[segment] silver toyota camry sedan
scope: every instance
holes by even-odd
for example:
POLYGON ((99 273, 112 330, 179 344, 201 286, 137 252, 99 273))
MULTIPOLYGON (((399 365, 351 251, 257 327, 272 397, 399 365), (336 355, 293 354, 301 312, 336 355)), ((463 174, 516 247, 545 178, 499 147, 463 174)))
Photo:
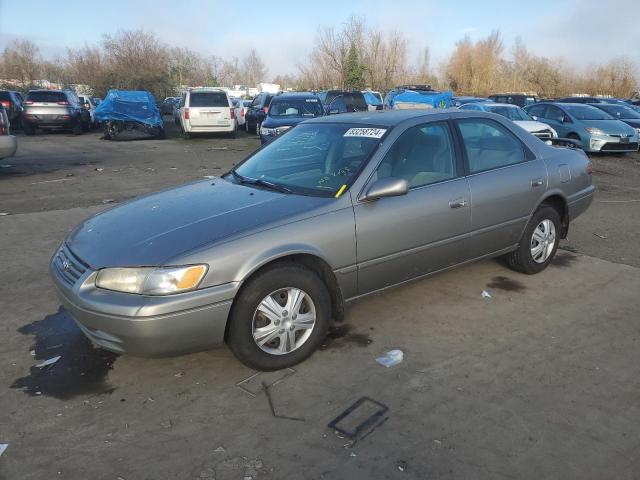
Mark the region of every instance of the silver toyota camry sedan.
POLYGON ((511 267, 526 274, 540 273, 550 263, 571 222, 589 207, 594 194, 589 160, 581 150, 551 147, 502 116, 476 111, 416 110, 348 114, 308 120, 260 149, 222 177, 184 185, 130 201, 92 217, 74 229, 51 259, 50 271, 65 308, 92 342, 111 351, 143 355, 175 354, 227 344, 240 361, 258 370, 277 370, 303 361, 322 343, 332 320, 342 319, 345 301, 482 258, 504 256, 511 267))

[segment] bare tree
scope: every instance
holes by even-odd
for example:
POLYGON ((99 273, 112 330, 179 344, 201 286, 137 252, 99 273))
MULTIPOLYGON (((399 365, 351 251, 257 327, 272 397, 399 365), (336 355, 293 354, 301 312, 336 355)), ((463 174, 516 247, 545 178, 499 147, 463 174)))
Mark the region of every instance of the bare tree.
POLYGON ((266 79, 267 70, 265 65, 254 48, 250 50, 250 51, 242 61, 241 73, 243 81, 243 83, 249 86, 254 86, 266 79))
POLYGON ((38 78, 42 61, 40 55, 39 47, 33 42, 28 40, 15 40, 5 48, 3 55, 3 75, 20 81, 21 85, 25 87, 33 83, 38 78))

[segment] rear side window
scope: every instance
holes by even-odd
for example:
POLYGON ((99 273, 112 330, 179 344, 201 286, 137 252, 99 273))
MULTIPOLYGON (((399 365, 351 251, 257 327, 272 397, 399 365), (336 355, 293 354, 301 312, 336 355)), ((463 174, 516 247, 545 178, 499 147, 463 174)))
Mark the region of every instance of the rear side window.
POLYGON ((545 118, 545 111, 546 105, 537 105, 531 107, 526 110, 529 115, 538 117, 545 118))
POLYGON ((229 103, 226 94, 223 92, 192 92, 190 95, 190 107, 229 107, 229 103))
POLYGON ((45 91, 40 91, 36 92, 28 92, 26 100, 34 102, 52 103, 68 101, 68 100, 65 94, 61 92, 45 91))
POLYGON ((485 119, 465 119, 457 121, 465 146, 470 172, 475 173, 520 163, 525 161, 525 155, 523 147, 519 139, 504 127, 496 122, 485 119))

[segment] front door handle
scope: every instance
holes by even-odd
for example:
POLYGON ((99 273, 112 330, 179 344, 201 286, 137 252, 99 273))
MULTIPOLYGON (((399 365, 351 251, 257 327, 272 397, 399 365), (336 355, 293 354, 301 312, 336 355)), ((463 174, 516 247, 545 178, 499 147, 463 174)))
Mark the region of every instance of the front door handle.
POLYGON ((454 209, 464 207, 467 205, 467 200, 463 198, 457 198, 459 199, 450 200, 449 203, 450 208, 454 209))
POLYGON ((531 180, 531 186, 535 188, 543 185, 543 180, 539 178, 537 179, 535 179, 531 180))

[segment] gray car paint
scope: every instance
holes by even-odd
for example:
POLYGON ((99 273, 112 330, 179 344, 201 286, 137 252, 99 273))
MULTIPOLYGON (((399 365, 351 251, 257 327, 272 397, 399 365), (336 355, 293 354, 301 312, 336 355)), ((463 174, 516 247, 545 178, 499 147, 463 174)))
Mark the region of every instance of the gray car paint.
POLYGON ((588 160, 582 151, 550 147, 497 114, 451 110, 370 112, 317 118, 308 123, 338 123, 382 127, 390 130, 348 190, 337 199, 284 194, 235 184, 222 178, 189 184, 138 199, 98 215, 78 226, 66 240, 66 246, 88 266, 87 272, 72 286, 66 284, 53 261, 50 270, 63 302, 92 341, 112 350, 143 354, 178 353, 222 344, 231 303, 240 288, 259 268, 275 260, 294 255, 310 255, 323 262, 334 275, 341 297, 347 300, 479 258, 505 253, 516 248, 528 219, 544 199, 555 194, 567 204, 571 221, 588 207, 595 192, 586 169, 588 160), (373 182, 373 173, 393 142, 409 127, 427 122, 476 117, 489 118, 510 129, 533 154, 531 161, 412 189, 406 195, 369 201, 362 197, 373 182), (112 292, 95 288, 95 270, 108 266, 180 265, 206 263, 210 268, 197 291, 157 297, 112 292), (451 202, 464 199, 463 208, 451 208, 451 202))

